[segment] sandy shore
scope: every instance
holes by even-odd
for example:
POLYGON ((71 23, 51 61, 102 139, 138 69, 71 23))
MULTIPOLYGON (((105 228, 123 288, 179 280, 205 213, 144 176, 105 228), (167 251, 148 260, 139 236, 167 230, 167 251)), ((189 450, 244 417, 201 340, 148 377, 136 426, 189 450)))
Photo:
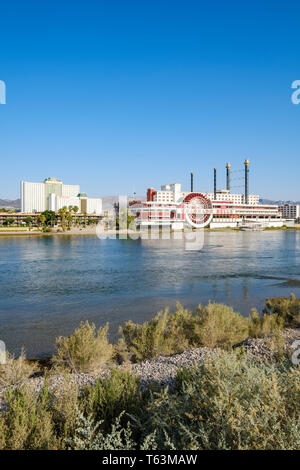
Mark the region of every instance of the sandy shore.
MULTIPOLYGON (((44 232, 40 230, 21 230, 17 231, 3 230, 0 229, 0 237, 21 236, 69 236, 73 235, 78 236, 98 236, 96 230, 96 226, 94 225, 84 228, 74 227, 69 230, 63 231, 60 229, 55 228, 50 232, 44 232)), ((104 238, 109 236, 129 234, 135 234, 136 232, 129 230, 107 230, 103 232, 104 238)), ((238 228, 234 228, 224 227, 222 228, 204 228, 204 232, 231 232, 242 231, 238 228)), ((295 224, 295 227, 279 227, 269 228, 265 231, 289 231, 300 230, 300 224, 295 224)), ((170 233, 181 232, 183 230, 175 230, 170 233)), ((193 230, 184 230, 185 233, 191 232, 193 230)), ((162 230, 157 230, 157 232, 162 233, 162 230)))

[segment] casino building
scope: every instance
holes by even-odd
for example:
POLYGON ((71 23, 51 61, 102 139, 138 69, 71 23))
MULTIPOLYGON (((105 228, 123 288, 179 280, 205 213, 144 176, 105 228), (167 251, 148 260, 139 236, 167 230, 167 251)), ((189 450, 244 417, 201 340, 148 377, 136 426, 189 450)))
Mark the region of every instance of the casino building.
POLYGON ((149 188, 147 192, 147 200, 136 204, 130 207, 131 212, 135 213, 137 226, 141 228, 156 227, 160 228, 167 227, 176 230, 187 227, 194 228, 201 228, 206 227, 215 228, 244 226, 279 227, 283 225, 282 215, 277 205, 260 205, 258 195, 249 194, 249 160, 244 161, 244 193, 231 193, 231 164, 226 164, 226 190, 217 190, 217 170, 214 168, 214 193, 194 192, 193 172, 191 175, 191 187, 189 192, 183 192, 179 183, 161 186, 160 190, 149 188))

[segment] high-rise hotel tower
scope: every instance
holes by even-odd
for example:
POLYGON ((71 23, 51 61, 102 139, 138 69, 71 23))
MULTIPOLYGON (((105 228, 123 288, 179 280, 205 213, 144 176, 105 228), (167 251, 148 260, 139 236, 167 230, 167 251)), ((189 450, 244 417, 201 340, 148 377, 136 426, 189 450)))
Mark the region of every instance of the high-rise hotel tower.
POLYGON ((42 212, 48 209, 56 212, 61 208, 65 206, 77 206, 80 213, 95 214, 99 215, 102 211, 102 200, 99 198, 88 198, 85 193, 80 193, 80 185, 68 185, 64 184, 59 180, 55 178, 47 178, 42 183, 21 181, 21 211, 24 213, 37 213, 42 212))

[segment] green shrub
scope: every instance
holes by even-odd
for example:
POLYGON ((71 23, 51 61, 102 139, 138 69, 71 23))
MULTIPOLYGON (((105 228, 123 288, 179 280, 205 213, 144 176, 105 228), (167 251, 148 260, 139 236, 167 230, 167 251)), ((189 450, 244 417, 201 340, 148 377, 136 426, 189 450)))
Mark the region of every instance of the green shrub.
POLYGON ((106 430, 110 429, 112 423, 125 409, 128 414, 140 413, 143 406, 143 401, 141 393, 139 389, 139 380, 132 376, 129 372, 112 369, 111 374, 107 377, 98 379, 95 385, 86 387, 83 391, 81 397, 81 408, 86 415, 92 415, 96 421, 102 420, 102 429, 106 430))
POLYGON ((229 349, 234 345, 240 343, 248 337, 249 329, 249 320, 238 313, 234 312, 232 308, 222 304, 210 303, 206 306, 199 306, 197 314, 198 316, 198 326, 197 330, 200 344, 211 348, 216 347, 220 347, 225 349, 229 349))
POLYGON ((7 409, 2 415, 1 419, 2 421, 0 441, 3 449, 51 449, 56 448, 57 444, 56 438, 53 434, 53 424, 50 409, 50 395, 47 386, 44 387, 39 395, 35 394, 30 386, 24 386, 17 388, 10 388, 6 391, 5 398, 7 409))
POLYGON ((197 367, 186 369, 177 374, 177 392, 170 394, 166 390, 155 396, 148 404, 148 419, 140 424, 143 431, 142 439, 156 430, 156 441, 159 449, 166 448, 166 434, 169 439, 169 447, 173 446, 178 449, 300 449, 300 369, 290 368, 290 362, 278 364, 262 363, 239 357, 235 354, 223 352, 212 360, 197 367))
POLYGON ((0 387, 6 387, 12 385, 19 385, 23 383, 27 379, 36 371, 36 367, 32 364, 26 361, 25 353, 23 349, 20 356, 16 359, 12 356, 7 353, 6 363, 0 365, 0 387))
POLYGON ((267 299, 265 307, 262 313, 269 314, 275 314, 283 318, 284 326, 289 327, 300 327, 300 299, 296 298, 293 293, 289 298, 283 298, 285 297, 267 299))
POLYGON ((111 425, 111 431, 104 434, 100 429, 103 423, 101 420, 95 424, 95 420, 91 416, 85 417, 82 412, 78 411, 77 414, 77 426, 73 437, 66 440, 69 448, 75 450, 131 450, 135 449, 135 443, 132 439, 132 434, 129 422, 127 428, 122 427, 120 423, 123 413, 119 417, 115 418, 111 425))
POLYGON ((247 338, 248 334, 249 320, 237 313, 231 308, 222 304, 210 303, 206 306, 199 306, 195 314, 178 303, 176 312, 173 314, 169 314, 167 309, 159 313, 151 320, 141 325, 133 323, 132 321, 127 322, 124 327, 120 329, 123 341, 127 346, 134 360, 140 361, 154 358, 160 355, 170 355, 180 353, 187 349, 201 346, 214 347, 220 347, 227 349, 247 338))
POLYGON ((265 313, 261 315, 258 313, 256 309, 252 309, 250 314, 249 331, 249 336, 253 338, 253 337, 257 337, 272 336, 276 334, 283 329, 284 325, 284 319, 280 315, 276 313, 270 314, 265 313))
POLYGON ((108 323, 104 328, 99 328, 97 332, 94 324, 90 325, 88 321, 81 323, 71 336, 67 337, 60 337, 56 339, 57 353, 52 359, 54 365, 60 365, 69 367, 72 371, 79 372, 86 372, 94 368, 100 367, 106 364, 111 359, 113 352, 113 346, 107 341, 108 323))
MULTIPOLYGON (((74 412, 78 406, 78 387, 71 379, 70 374, 64 374, 62 378, 60 373, 61 380, 58 387, 54 388, 52 393, 51 410, 55 436, 59 439, 60 446, 64 446, 64 440, 74 433, 76 425, 76 413, 74 412)), ((49 383, 51 383, 51 377, 49 377, 49 383)))
POLYGON ((190 319, 190 323, 192 316, 189 311, 185 310, 178 303, 177 307, 179 310, 176 314, 170 315, 167 309, 158 313, 153 319, 141 325, 133 323, 132 321, 127 322, 124 327, 120 329, 123 339, 132 355, 134 360, 140 361, 154 358, 160 355, 169 355, 178 353, 189 348, 189 341, 186 336, 183 318, 190 319))

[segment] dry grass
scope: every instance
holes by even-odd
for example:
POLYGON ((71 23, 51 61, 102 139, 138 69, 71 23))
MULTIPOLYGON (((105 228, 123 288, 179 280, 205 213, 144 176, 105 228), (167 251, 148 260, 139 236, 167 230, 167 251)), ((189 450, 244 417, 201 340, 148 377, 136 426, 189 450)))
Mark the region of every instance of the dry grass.
POLYGON ((26 359, 24 350, 22 350, 20 356, 16 359, 8 354, 7 355, 6 364, 0 365, 0 386, 5 387, 13 385, 20 385, 26 381, 38 368, 34 365, 27 362, 26 359))
POLYGON ((207 347, 220 347, 224 349, 229 349, 234 345, 240 343, 248 337, 249 329, 249 321, 230 307, 222 304, 210 303, 206 306, 198 306, 199 325, 198 327, 199 343, 207 347))
POLYGON ((55 366, 65 366, 75 372, 87 372, 93 369, 103 367, 112 358, 113 352, 113 346, 107 341, 108 323, 105 327, 99 328, 97 332, 95 326, 87 321, 81 323, 71 336, 67 337, 60 337, 56 339, 57 354, 53 356, 52 361, 55 366))

